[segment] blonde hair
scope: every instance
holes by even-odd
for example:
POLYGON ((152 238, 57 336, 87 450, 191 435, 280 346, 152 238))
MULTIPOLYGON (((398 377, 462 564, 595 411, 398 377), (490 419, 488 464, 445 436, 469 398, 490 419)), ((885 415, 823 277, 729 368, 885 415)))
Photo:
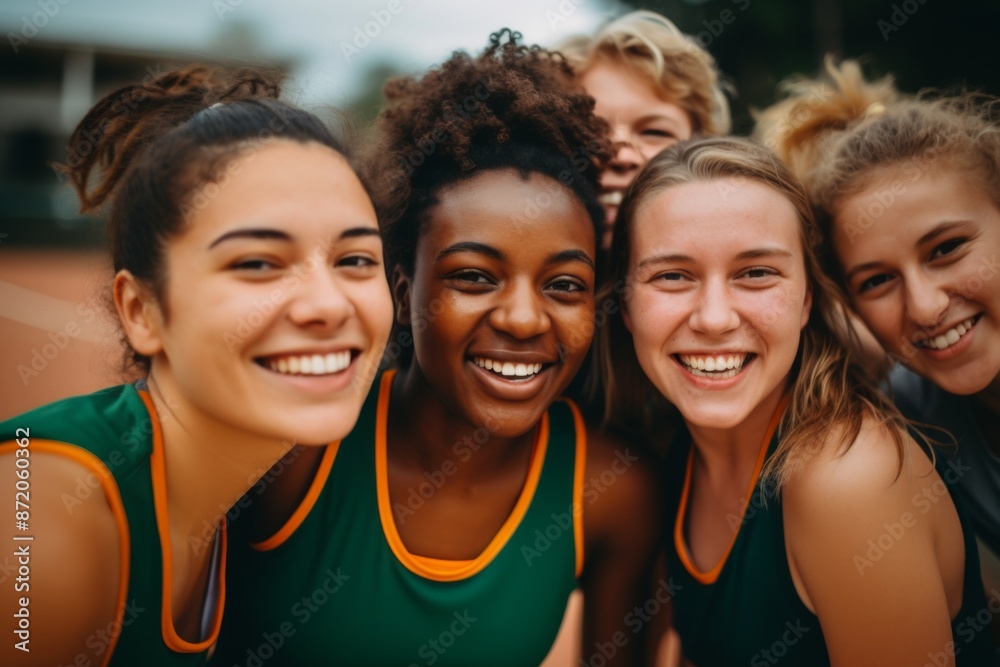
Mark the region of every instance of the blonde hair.
POLYGON ((620 313, 630 295, 628 270, 635 213, 645 202, 667 189, 688 183, 730 178, 760 183, 784 196, 797 211, 807 279, 813 297, 809 320, 803 330, 798 353, 790 372, 790 401, 779 426, 780 445, 765 467, 763 475, 778 491, 800 463, 825 444, 832 432, 842 436, 845 450, 853 444, 866 416, 886 425, 896 445, 901 469, 908 437, 904 419, 877 387, 860 362, 858 342, 846 317, 846 303, 831 279, 821 269, 818 253, 820 235, 804 189, 787 169, 768 149, 741 138, 711 138, 680 143, 658 154, 640 173, 623 201, 612 241, 610 278, 598 296, 598 303, 614 302, 608 322, 599 330, 594 349, 605 392, 606 420, 612 424, 631 423, 646 418, 646 408, 664 400, 643 373, 636 357, 633 342, 620 313))
POLYGON ((691 37, 683 33, 667 18, 650 11, 634 11, 606 24, 594 37, 580 36, 568 39, 557 48, 580 75, 602 60, 621 64, 648 80, 658 96, 676 103, 686 110, 691 119, 694 132, 710 135, 722 135, 728 133, 731 127, 730 110, 713 57, 691 37))
POLYGON ((847 60, 838 66, 828 57, 825 64, 826 77, 814 80, 798 79, 782 85, 788 97, 759 114, 755 136, 779 155, 806 186, 824 229, 828 226, 838 201, 861 190, 873 171, 890 167, 922 165, 940 161, 969 170, 1000 207, 1000 129, 996 117, 998 99, 982 95, 939 96, 931 91, 917 96, 905 96, 896 91, 890 76, 874 82, 866 80, 857 62, 847 60))

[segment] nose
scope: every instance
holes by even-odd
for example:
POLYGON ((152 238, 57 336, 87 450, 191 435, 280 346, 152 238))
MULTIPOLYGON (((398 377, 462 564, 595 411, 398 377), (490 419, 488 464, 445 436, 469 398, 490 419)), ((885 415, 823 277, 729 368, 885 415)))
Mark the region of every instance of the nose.
POLYGON ((299 284, 293 286, 290 303, 288 307, 288 317, 296 325, 325 332, 337 330, 350 318, 356 314, 355 306, 344 291, 340 282, 335 276, 334 269, 322 262, 308 262, 295 274, 299 284))
POLYGON ((698 296, 698 301, 690 316, 689 323, 692 329, 710 335, 717 335, 732 331, 739 327, 741 320, 728 289, 721 281, 709 281, 698 296))
POLYGON ((544 296, 538 292, 529 280, 513 282, 508 289, 498 294, 498 303, 491 313, 489 320, 492 327, 519 339, 527 339, 544 333, 551 328, 551 320, 544 304, 544 296))
POLYGON ((905 276, 905 306, 907 315, 913 322, 922 327, 927 328, 935 327, 943 321, 951 299, 949 291, 929 277, 921 274, 905 276))

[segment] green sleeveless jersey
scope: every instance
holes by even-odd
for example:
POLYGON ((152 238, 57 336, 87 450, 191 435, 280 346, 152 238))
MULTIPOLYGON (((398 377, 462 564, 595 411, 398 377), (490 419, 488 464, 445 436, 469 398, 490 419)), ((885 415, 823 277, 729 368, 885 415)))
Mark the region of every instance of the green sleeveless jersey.
MULTIPOLYGON (((779 442, 776 430, 780 409, 767 433, 768 446, 757 464, 754 485, 743 517, 733 517, 736 536, 726 557, 710 572, 699 572, 688 557, 683 528, 690 479, 691 449, 690 435, 683 433, 672 445, 667 461, 668 515, 673 522, 666 534, 667 567, 679 590, 673 599, 675 628, 680 635, 684 657, 700 667, 724 665, 823 667, 831 664, 819 619, 804 605, 795 589, 786 554, 781 497, 764 488, 758 476, 765 460, 775 452, 779 442)), ((990 631, 973 631, 977 614, 988 609, 979 574, 979 559, 974 536, 960 510, 965 544, 965 568, 962 605, 952 624, 954 649, 957 667, 979 667, 993 664, 990 631)), ((927 665, 946 664, 948 647, 942 646, 940 655, 927 655, 927 665)))
MULTIPOLYGON (((251 547, 234 540, 229 575, 232 586, 214 665, 253 667, 328 665, 504 667, 539 664, 551 648, 582 565, 582 483, 585 441, 582 421, 573 405, 562 401, 551 406, 539 427, 526 483, 511 515, 483 553, 473 561, 446 561, 410 554, 398 536, 396 523, 415 511, 453 469, 446 463, 406 500, 390 506, 386 468, 386 430, 393 373, 385 373, 368 398, 354 431, 338 445, 329 446, 302 506, 276 535, 251 547)), ((476 446, 490 446, 484 438, 454 445, 455 467, 470 459, 476 446)))
MULTIPOLYGON (((148 392, 123 384, 88 395, 58 401, 0 423, 0 454, 10 455, 19 449, 29 449, 29 458, 42 452, 66 457, 87 468, 92 474, 75 488, 52 489, 36 485, 30 488, 32 498, 58 493, 71 518, 73 508, 103 494, 116 517, 120 538, 121 576, 116 617, 94 631, 80 652, 91 666, 132 667, 139 665, 204 665, 221 623, 223 594, 210 598, 215 617, 208 638, 196 644, 185 641, 175 633, 170 606, 171 577, 164 566, 164 553, 169 553, 162 438, 158 421, 148 392), (17 444, 27 431, 27 447, 17 444)), ((225 541, 223 532, 219 562, 214 578, 220 584, 224 575, 225 541)), ((44 536, 36 536, 33 541, 16 542, 33 550, 46 549, 44 536)), ((22 593, 30 599, 33 590, 44 590, 46 582, 33 577, 30 590, 22 593)), ((30 523, 24 535, 32 535, 30 523)), ((39 636, 30 641, 48 641, 39 636)))

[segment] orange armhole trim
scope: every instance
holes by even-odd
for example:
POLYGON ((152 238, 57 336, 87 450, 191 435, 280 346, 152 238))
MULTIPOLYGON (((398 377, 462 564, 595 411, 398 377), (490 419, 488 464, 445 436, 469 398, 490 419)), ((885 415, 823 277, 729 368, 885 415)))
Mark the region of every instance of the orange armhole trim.
POLYGON ((582 575, 585 563, 584 519, 583 491, 587 457, 587 444, 586 427, 581 414, 575 402, 562 398, 572 410, 575 432, 575 458, 572 513, 574 524, 575 556, 575 576, 579 579, 582 575))
POLYGON ((164 644, 171 650, 181 653, 197 653, 207 651, 216 640, 220 629, 225 600, 225 580, 227 545, 224 521, 220 519, 220 531, 219 538, 221 542, 218 577, 219 583, 219 592, 212 629, 208 636, 201 642, 189 642, 180 637, 174 626, 172 611, 172 552, 169 526, 166 481, 165 464, 162 433, 160 422, 149 392, 141 390, 137 392, 145 404, 153 427, 152 442, 152 453, 150 459, 155 515, 160 542, 163 570, 162 574, 161 631, 164 644))
POLYGON ((337 454, 341 441, 337 441, 327 445, 319 466, 304 498, 288 520, 280 529, 271 536, 264 540, 250 544, 254 550, 262 552, 272 550, 278 547, 288 540, 300 526, 311 511, 325 486, 337 454))
MULTIPOLYGON (((107 501, 113 513, 119 534, 120 577, 114 622, 120 627, 124 618, 130 571, 130 533, 127 518, 119 489, 113 475, 101 459, 84 448, 67 443, 41 439, 37 440, 31 439, 29 450, 41 451, 64 457, 82 465, 95 474, 100 481, 107 501)), ((100 667, 106 667, 110 662, 121 633, 112 637, 100 667)), ((0 444, 0 455, 12 452, 19 447, 13 442, 9 441, 0 444)))
MULTIPOLYGON (((683 526, 687 508, 693 465, 694 443, 689 451, 681 497, 674 525, 674 546, 680 561, 691 576, 700 583, 706 585, 715 583, 725 565, 739 535, 739 530, 735 531, 729 544, 721 558, 712 569, 706 572, 699 570, 690 557, 684 538, 683 526)), ((740 517, 741 525, 745 517, 751 495, 758 481, 766 456, 769 444, 784 412, 791 395, 785 393, 780 400, 771 418, 760 446, 758 456, 748 489, 745 495, 746 502, 740 517)))

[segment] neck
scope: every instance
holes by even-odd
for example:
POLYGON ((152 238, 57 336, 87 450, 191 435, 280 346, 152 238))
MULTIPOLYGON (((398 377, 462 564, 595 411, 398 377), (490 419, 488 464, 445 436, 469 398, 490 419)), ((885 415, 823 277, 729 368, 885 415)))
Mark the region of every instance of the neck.
POLYGON ((464 419, 444 403, 414 360, 410 368, 399 372, 394 382, 388 430, 388 446, 390 459, 393 463, 416 466, 424 470, 440 470, 450 461, 456 466, 452 480, 472 482, 483 479, 494 479, 497 472, 514 463, 523 460, 534 439, 535 428, 514 437, 499 436, 496 432, 496 424, 474 424, 464 419))
POLYGON ((151 375, 147 383, 160 424, 163 438, 168 511, 173 550, 177 555, 183 547, 179 540, 191 546, 199 556, 202 548, 211 544, 217 529, 230 509, 267 471, 274 463, 291 449, 294 443, 247 432, 221 422, 200 410, 185 399, 175 387, 169 372, 151 375))
POLYGON ((729 428, 720 428, 698 425, 687 422, 687 427, 691 435, 694 452, 696 471, 711 480, 718 480, 718 484, 724 488, 734 479, 742 480, 755 468, 762 447, 768 447, 764 442, 771 420, 779 406, 785 389, 782 384, 754 408, 741 423, 729 428))

